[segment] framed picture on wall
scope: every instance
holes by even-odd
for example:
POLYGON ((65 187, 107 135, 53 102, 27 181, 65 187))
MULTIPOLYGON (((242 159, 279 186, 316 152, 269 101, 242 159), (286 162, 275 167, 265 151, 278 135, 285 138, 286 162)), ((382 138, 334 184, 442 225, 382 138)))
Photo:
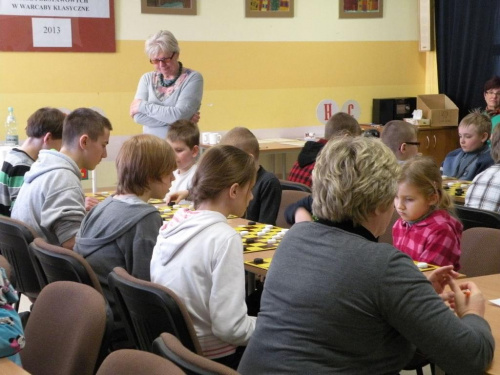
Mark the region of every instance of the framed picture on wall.
POLYGON ((245 0, 245 17, 294 17, 294 0, 284 0, 245 0))
POLYGON ((141 13, 158 14, 190 15, 196 15, 196 0, 141 0, 141 13))
POLYGON ((339 18, 383 18, 383 0, 339 0, 339 18))

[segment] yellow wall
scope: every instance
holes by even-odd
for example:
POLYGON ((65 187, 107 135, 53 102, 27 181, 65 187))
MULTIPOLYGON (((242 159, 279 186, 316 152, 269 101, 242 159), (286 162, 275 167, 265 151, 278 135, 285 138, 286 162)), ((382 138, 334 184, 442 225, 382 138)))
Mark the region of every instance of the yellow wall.
MULTIPOLYGON (((198 1, 198 16, 151 15, 140 13, 139 1, 115 0, 117 53, 88 53, 0 52, 0 120, 8 106, 14 106, 19 123, 24 124, 28 116, 39 107, 47 105, 72 109, 81 106, 100 107, 115 125, 114 135, 129 135, 142 131, 127 115, 140 75, 152 68, 143 52, 144 39, 158 29, 167 28, 173 30, 180 42, 181 60, 185 65, 201 72, 205 80, 205 90, 201 111, 202 119, 200 123, 202 130, 225 130, 239 124, 251 128, 269 128, 320 125, 314 112, 320 100, 333 98, 340 107, 348 99, 358 100, 362 108, 360 122, 371 122, 371 101, 375 97, 411 96, 435 91, 435 74, 426 67, 433 64, 433 56, 418 51, 416 1, 385 0, 382 19, 338 20, 338 0, 316 0, 307 4, 296 0, 295 18, 289 19, 248 19, 243 16, 243 1, 223 0, 198 1)), ((0 126, 0 140, 4 137, 0 126)))
MULTIPOLYGON (((435 54, 418 52, 417 0, 384 0, 384 18, 374 19, 338 19, 338 0, 295 1, 295 17, 278 19, 244 18, 244 0, 198 0, 198 15, 192 16, 140 14, 140 1, 115 0, 117 53, 78 53, 0 52, 0 125, 9 106, 13 106, 21 129, 32 112, 45 105, 73 109, 81 106, 100 107, 110 119, 114 127, 115 151, 127 136, 139 133, 143 130, 130 119, 128 109, 141 75, 152 68, 143 52, 144 40, 159 29, 172 30, 180 42, 182 63, 204 74, 205 85, 200 124, 201 131, 223 131, 237 125, 253 129, 301 127, 322 125, 316 118, 316 107, 322 99, 334 99, 340 107, 346 100, 355 99, 362 107, 360 122, 371 122, 372 98, 410 96, 437 92, 435 54)), ((4 139, 4 128, 0 126, 0 139, 4 139)))
MULTIPOLYGON (((425 91, 426 79, 426 59, 424 54, 418 53, 416 41, 395 42, 182 42, 181 62, 203 73, 205 81, 205 90, 201 112, 201 130, 226 130, 236 125, 254 128, 318 125, 315 109, 321 99, 334 99, 340 107, 347 99, 356 99, 362 106, 361 122, 371 122, 371 101, 373 97, 413 96, 425 91)), ((14 107, 20 123, 24 123, 30 113, 40 107, 48 105, 72 109, 81 106, 95 106, 103 109, 114 125, 114 135, 134 134, 142 130, 128 117, 128 107, 133 97, 139 77, 151 67, 142 51, 143 41, 117 41, 117 54, 23 53, 2 53, 0 108, 14 107)))

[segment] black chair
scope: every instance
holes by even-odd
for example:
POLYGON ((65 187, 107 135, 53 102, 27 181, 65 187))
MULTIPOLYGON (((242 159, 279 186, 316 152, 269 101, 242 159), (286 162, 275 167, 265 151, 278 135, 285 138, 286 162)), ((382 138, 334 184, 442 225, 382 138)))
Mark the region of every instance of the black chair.
POLYGON ((152 351, 152 343, 161 333, 168 332, 178 337, 182 344, 194 353, 203 354, 190 317, 183 303, 175 293, 164 286, 147 281, 138 279, 128 274, 126 270, 117 266, 108 276, 108 282, 128 334, 138 350, 152 351))
MULTIPOLYGON (((28 247, 37 235, 35 231, 27 225, 17 220, 12 219, 8 217, 0 216, 0 252, 7 260, 11 267, 11 281, 18 292, 25 295, 33 302, 37 297, 41 290, 41 286, 38 279, 29 255, 28 247)), ((17 310, 20 304, 16 304, 17 310)))
POLYGON ((102 294, 103 292, 97 276, 86 260, 79 254, 71 250, 58 246, 50 244, 40 238, 36 238, 29 246, 29 250, 39 279, 39 283, 43 286, 56 281, 72 281, 88 285, 92 287, 102 294))
POLYGON ((162 333, 153 343, 153 352, 167 359, 175 364, 188 374, 199 375, 236 375, 239 373, 226 366, 192 352, 183 346, 179 340, 174 336, 168 333, 162 333))
POLYGON ((500 229, 500 214, 492 211, 483 210, 475 208, 458 205, 455 206, 457 215, 463 225, 465 230, 470 228, 479 227, 495 228, 500 229))
POLYGON ((306 192, 311 193, 312 191, 310 187, 304 184, 281 179, 280 178, 280 182, 282 190, 294 190, 306 192))

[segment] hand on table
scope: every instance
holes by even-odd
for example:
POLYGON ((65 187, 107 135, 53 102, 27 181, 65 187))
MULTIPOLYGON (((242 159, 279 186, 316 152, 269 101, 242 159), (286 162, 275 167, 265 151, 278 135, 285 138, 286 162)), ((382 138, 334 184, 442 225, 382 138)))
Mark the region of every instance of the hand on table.
POLYGON ((455 312, 460 317, 470 314, 475 314, 483 317, 485 310, 485 299, 480 290, 475 283, 471 281, 459 284, 453 280, 450 280, 450 286, 455 295, 454 298, 455 312))
POLYGON ((189 196, 189 191, 187 190, 180 190, 180 191, 169 193, 166 195, 164 200, 166 203, 175 202, 177 203, 185 199, 189 196))

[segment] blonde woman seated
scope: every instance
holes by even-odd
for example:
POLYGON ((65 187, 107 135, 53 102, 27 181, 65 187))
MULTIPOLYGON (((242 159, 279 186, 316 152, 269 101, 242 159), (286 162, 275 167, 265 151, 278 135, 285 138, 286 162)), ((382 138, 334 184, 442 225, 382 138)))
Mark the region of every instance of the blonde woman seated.
POLYGON ((427 279, 408 256, 390 245, 376 242, 376 238, 384 233, 393 213, 393 202, 397 187, 396 180, 400 168, 393 153, 376 138, 353 137, 331 139, 319 155, 313 174, 313 212, 318 221, 296 223, 286 234, 276 252, 267 276, 256 326, 238 369, 241 374, 397 374, 411 359, 417 347, 448 374, 482 374, 493 358, 494 342, 488 323, 483 319, 485 301, 480 291, 473 282, 460 284, 453 280, 452 266, 443 267, 427 279), (451 289, 447 297, 453 299, 454 313, 438 294, 443 292, 447 283, 451 289), (462 289, 469 289, 471 294, 467 298, 462 289))

